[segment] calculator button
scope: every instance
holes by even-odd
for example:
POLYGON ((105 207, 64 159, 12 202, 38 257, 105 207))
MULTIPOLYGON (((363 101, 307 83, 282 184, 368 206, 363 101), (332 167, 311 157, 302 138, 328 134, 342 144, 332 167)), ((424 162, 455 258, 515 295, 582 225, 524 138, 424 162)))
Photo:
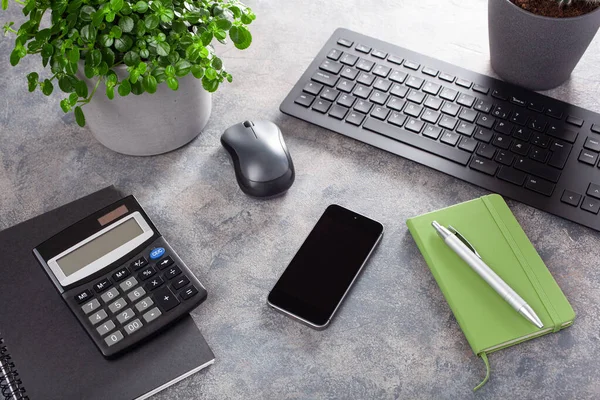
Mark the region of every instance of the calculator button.
POLYGON ((93 311, 100 307, 100 304, 98 300, 97 299, 93 299, 93 300, 87 303, 81 307, 85 314, 88 314, 93 311))
POLYGON ((135 301, 144 295, 147 292, 141 287, 139 287, 137 288, 128 294, 128 297, 131 302, 135 301))
POLYGON ((92 297, 92 292, 89 290, 87 289, 75 296, 76 301, 80 304, 92 297))
POLYGON ((158 276, 156 276, 146 284, 147 289, 151 291, 156 289, 161 286, 164 282, 162 278, 158 276))
POLYGON ((131 274, 127 268, 123 268, 113 274, 112 277, 115 282, 121 281, 131 274))
POLYGON ((96 329, 98 333, 102 336, 103 336, 114 329, 115 327, 114 321, 110 320, 108 321, 97 328, 96 329))
POLYGON ((123 324, 135 316, 135 315, 132 309, 130 308, 129 308, 118 315, 117 314, 117 319, 119 322, 119 323, 123 324))
POLYGON ((119 294, 118 290, 115 288, 111 288, 110 290, 104 293, 101 297, 104 303, 107 303, 111 301, 116 298, 119 294))
POLYGON ((189 280, 186 276, 183 276, 177 279, 178 280, 173 281, 172 285, 175 290, 178 290, 182 288, 187 285, 190 281, 189 280))
POLYGON ((149 297, 147 297, 136 304, 135 306, 139 313, 140 312, 141 312, 152 306, 154 304, 153 300, 149 297))
POLYGON ((108 316, 106 312, 103 310, 101 310, 89 317, 90 322, 94 325, 95 325, 103 320, 108 316))
POLYGON ((177 298, 171 291, 171 290, 166 287, 161 287, 163 288, 156 289, 154 298, 157 303, 164 311, 168 311, 180 304, 180 302, 177 298))
POLYGON ((109 310, 114 314, 126 306, 127 304, 124 298, 120 298, 113 303, 109 305, 109 310))
POLYGON ((133 277, 129 278, 120 284, 120 286, 121 290, 125 291, 125 292, 131 289, 137 285, 138 283, 137 279, 133 277))
POLYGON ((130 335, 139 329, 143 326, 142 322, 138 319, 137 319, 133 321, 124 326, 125 332, 129 335, 130 335))
POLYGON ((148 262, 145 257, 141 257, 131 263, 130 266, 135 270, 137 270, 147 265, 148 263, 148 262))
POLYGON ((123 339, 123 334, 119 331, 117 329, 117 331, 110 335, 109 337, 105 338, 105 341, 106 343, 109 347, 119 342, 123 339))
POLYGON ((186 289, 180 294, 183 299, 186 300, 192 297, 198 293, 198 290, 193 286, 190 287, 186 289))
POLYGON ((170 266, 174 262, 170 255, 157 262, 156 267, 157 265, 159 269, 162 270, 170 266))
POLYGON ((150 252, 150 259, 152 260, 156 260, 163 256, 165 252, 165 250, 163 247, 159 247, 154 249, 150 252))
POLYGON ((160 310, 156 307, 154 308, 143 315, 144 320, 148 323, 154 320, 160 316, 162 314, 160 310))
POLYGON ((94 288, 97 293, 100 293, 107 289, 110 285, 110 280, 109 282, 108 278, 106 278, 98 282, 94 285, 94 288))
POLYGON ((138 276, 140 279, 145 280, 153 276, 156 272, 156 271, 153 267, 149 266, 142 270, 141 270, 138 276))
POLYGON ((168 279, 172 279, 179 275, 182 271, 181 270, 178 266, 175 265, 168 269, 165 273, 165 277, 168 279))

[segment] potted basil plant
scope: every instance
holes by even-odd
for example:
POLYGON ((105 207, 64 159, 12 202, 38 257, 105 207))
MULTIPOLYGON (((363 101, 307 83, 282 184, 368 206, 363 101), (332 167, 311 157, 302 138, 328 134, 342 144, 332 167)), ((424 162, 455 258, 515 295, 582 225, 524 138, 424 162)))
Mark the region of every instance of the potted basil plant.
MULTIPOLYGON (((251 9, 236 0, 15 0, 29 19, 18 28, 11 22, 4 24, 4 33, 16 35, 14 50, 10 53, 10 62, 14 67, 27 55, 39 54, 45 73, 41 77, 36 71, 27 75, 29 91, 41 90, 47 96, 59 90, 65 94, 59 104, 64 112, 74 112, 75 120, 82 127, 87 124, 95 137, 108 148, 121 153, 135 155, 152 155, 166 152, 184 145, 196 137, 207 123, 211 110, 211 94, 225 81, 232 82, 232 75, 226 71, 212 44, 214 40, 225 44, 229 38, 237 49, 247 49, 253 39, 247 27, 256 17, 251 9), (50 13, 50 24, 46 27, 42 17, 50 13)), ((7 10, 9 0, 1 0, 2 9, 7 10)))
POLYGON ((491 65, 498 75, 507 81, 535 90, 545 90, 558 86, 567 80, 600 27, 600 0, 488 0, 488 16, 491 65))

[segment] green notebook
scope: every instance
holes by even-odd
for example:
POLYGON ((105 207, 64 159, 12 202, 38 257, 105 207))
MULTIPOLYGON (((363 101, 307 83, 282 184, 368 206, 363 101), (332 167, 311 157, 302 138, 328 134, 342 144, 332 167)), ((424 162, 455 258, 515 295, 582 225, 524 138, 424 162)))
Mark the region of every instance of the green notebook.
POLYGON ((409 219, 407 225, 413 237, 475 354, 482 357, 487 367, 486 377, 475 389, 481 387, 489 379, 489 365, 486 354, 562 329, 572 324, 575 316, 573 309, 501 196, 489 195, 409 219), (444 226, 452 225, 472 244, 485 262, 532 307, 544 324, 541 330, 526 320, 505 301, 475 272, 444 243, 430 223, 435 220, 444 226))

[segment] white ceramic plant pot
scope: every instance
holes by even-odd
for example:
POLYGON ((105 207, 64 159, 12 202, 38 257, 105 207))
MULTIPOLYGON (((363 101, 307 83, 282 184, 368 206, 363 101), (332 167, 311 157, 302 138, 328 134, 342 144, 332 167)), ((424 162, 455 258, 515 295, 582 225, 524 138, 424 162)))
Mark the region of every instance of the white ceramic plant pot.
MULTIPOLYGON (((174 150, 188 143, 199 135, 210 117, 212 104, 211 94, 204 90, 200 81, 190 74, 180 79, 178 91, 171 90, 165 83, 159 84, 155 94, 144 93, 139 95, 130 94, 124 97, 120 96, 115 87, 115 95, 113 100, 106 98, 104 82, 102 82, 90 103, 83 107, 87 125, 96 139, 111 150, 127 155, 144 156, 156 155, 174 150)), ((83 76, 83 65, 80 64, 79 78, 85 80, 91 92, 95 84, 95 79, 89 80, 83 76)), ((120 79, 127 75, 125 68, 118 66, 115 70, 120 79)))

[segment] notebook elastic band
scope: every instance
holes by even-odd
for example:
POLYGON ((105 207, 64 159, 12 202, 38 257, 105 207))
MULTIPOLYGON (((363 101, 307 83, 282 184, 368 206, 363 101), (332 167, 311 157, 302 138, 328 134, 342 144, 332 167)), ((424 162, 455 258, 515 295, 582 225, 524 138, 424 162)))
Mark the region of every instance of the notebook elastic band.
POLYGON ((489 362, 487 356, 485 352, 483 352, 478 355, 482 358, 486 367, 486 373, 485 377, 482 382, 479 383, 472 391, 476 391, 482 387, 488 382, 490 375, 490 367, 489 362))

